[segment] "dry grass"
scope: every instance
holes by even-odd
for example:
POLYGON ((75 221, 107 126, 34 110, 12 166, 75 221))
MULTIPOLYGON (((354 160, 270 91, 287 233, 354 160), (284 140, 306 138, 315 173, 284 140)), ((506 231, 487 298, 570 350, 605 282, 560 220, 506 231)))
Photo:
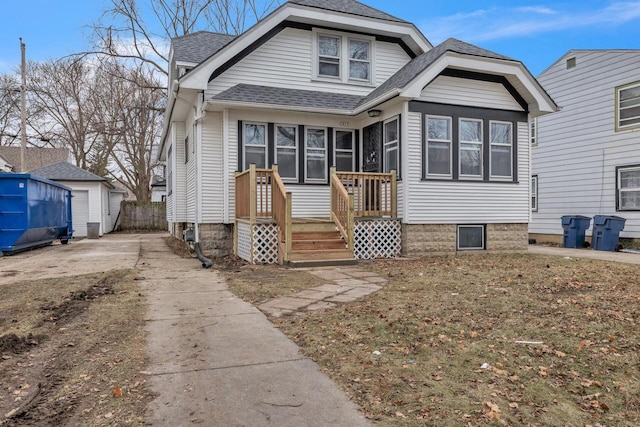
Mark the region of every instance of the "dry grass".
MULTIPOLYGON (((451 258, 432 258, 409 261, 381 261, 370 264, 371 268, 391 281, 382 291, 358 302, 307 315, 273 320, 362 407, 367 416, 381 425, 558 425, 581 426, 589 425, 628 426, 640 424, 640 330, 639 326, 640 272, 637 266, 596 261, 525 255, 486 255, 451 258), (542 344, 524 344, 517 341, 536 341, 542 344)), ((298 280, 293 270, 283 287, 289 290, 290 282, 298 280)))

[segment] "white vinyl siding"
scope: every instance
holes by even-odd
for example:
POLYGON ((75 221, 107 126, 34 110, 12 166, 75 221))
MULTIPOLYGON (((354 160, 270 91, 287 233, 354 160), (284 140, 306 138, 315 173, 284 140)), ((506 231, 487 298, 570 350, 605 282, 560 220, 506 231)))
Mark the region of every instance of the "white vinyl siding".
POLYGON ((202 138, 200 146, 202 167, 201 172, 201 181, 200 183, 202 196, 201 205, 201 218, 203 223, 223 223, 224 194, 222 190, 223 186, 223 172, 222 121, 222 114, 209 112, 201 123, 202 127, 202 138))
MULTIPOLYGON (((351 84, 325 79, 321 81, 313 79, 312 73, 314 68, 312 52, 312 46, 315 38, 313 32, 299 29, 287 28, 282 31, 210 82, 205 98, 213 96, 238 84, 248 84, 307 90, 316 90, 364 96, 368 95, 372 89, 371 85, 359 83, 351 84)), ((388 79, 411 59, 398 44, 373 40, 371 48, 372 59, 375 63, 372 73, 376 80, 374 84, 380 84, 388 79)))
POLYGON ((523 108, 516 101, 502 84, 498 83, 473 80, 447 76, 439 76, 422 91, 420 100, 431 102, 498 109, 517 111, 523 111, 523 108))
MULTIPOLYGON (((640 164, 640 153, 637 132, 615 131, 615 88, 637 80, 640 67, 640 56, 637 51, 613 50, 571 51, 577 59, 575 68, 566 70, 566 58, 562 58, 539 76, 539 80, 545 89, 562 109, 555 113, 538 118, 538 145, 532 148, 533 173, 539 177, 539 189, 538 212, 533 213, 529 229, 530 233, 563 235, 560 218, 564 215, 619 215, 627 220, 620 237, 640 238, 640 212, 628 211, 616 212, 616 167, 640 164)), ((592 227, 586 233, 591 236, 592 227)))
POLYGON ((412 224, 439 224, 510 223, 527 223, 529 218, 529 192, 528 123, 522 122, 517 124, 518 164, 518 175, 525 178, 516 183, 473 182, 422 180, 422 113, 409 113, 407 148, 409 151, 407 156, 408 166, 402 184, 410 187, 406 190, 411 197, 404 202, 407 209, 403 212, 404 222, 412 224))

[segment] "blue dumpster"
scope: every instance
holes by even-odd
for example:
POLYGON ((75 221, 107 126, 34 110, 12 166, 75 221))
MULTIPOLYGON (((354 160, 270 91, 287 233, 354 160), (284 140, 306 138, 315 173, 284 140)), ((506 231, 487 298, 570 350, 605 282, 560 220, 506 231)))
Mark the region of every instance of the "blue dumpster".
POLYGON ((56 239, 60 239, 62 243, 67 243, 72 236, 71 213, 71 189, 55 182, 29 174, 16 174, 6 173, 0 175, 0 253, 17 251, 50 243, 56 239))
POLYGON ((590 225, 591 218, 584 216, 575 215, 571 216, 561 216, 562 226, 564 231, 563 236, 563 247, 568 248, 583 248, 585 241, 585 233, 590 225))
POLYGON ((624 228, 626 219, 617 216, 597 215, 594 218, 593 247, 595 250, 608 251, 614 251, 618 249, 619 234, 624 228))

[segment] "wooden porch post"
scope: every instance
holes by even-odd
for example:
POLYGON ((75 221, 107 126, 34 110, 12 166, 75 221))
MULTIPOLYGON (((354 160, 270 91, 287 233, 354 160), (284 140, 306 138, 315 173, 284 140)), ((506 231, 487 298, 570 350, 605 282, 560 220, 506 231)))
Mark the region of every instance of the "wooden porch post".
POLYGON ((329 184, 330 182, 330 214, 335 211, 334 210, 335 205, 333 189, 333 177, 336 173, 336 169, 335 166, 331 166, 330 171, 329 184))
POLYGON ((250 223, 253 224, 255 223, 257 215, 257 192, 256 169, 256 165, 252 163, 250 166, 250 176, 249 185, 250 189, 249 193, 250 207, 250 223))
POLYGON ((396 219, 397 215, 397 177, 396 179, 397 174, 396 170, 390 170, 391 176, 391 217, 396 219))

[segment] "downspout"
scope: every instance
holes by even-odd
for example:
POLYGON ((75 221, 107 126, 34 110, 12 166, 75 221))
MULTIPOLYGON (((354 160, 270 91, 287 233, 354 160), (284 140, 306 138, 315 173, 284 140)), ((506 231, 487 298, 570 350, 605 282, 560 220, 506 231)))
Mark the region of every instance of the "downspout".
POLYGON ((194 134, 194 142, 196 145, 196 151, 197 155, 195 160, 196 200, 195 237, 194 248, 198 258, 202 263, 202 268, 211 268, 213 264, 212 260, 204 256, 200 247, 199 225, 200 219, 200 212, 201 194, 199 182, 199 170, 198 166, 201 159, 201 147, 202 143, 201 139, 201 122, 206 116, 206 110, 202 109, 202 103, 201 101, 200 115, 198 115, 198 108, 194 106, 194 121, 195 125, 194 134))

